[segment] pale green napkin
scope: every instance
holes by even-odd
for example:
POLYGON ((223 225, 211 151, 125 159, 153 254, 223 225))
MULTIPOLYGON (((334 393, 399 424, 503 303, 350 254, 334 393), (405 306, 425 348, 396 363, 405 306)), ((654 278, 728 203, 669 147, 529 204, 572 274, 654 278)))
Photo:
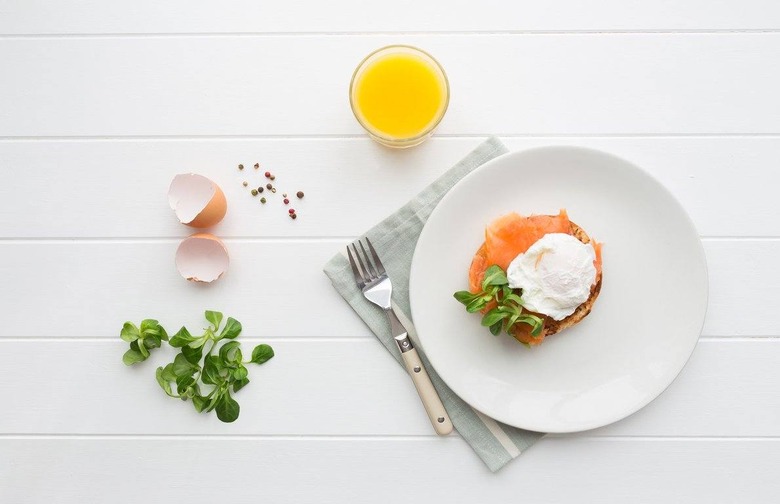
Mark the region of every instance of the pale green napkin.
MULTIPOLYGON (((444 195, 463 177, 487 161, 507 152, 506 147, 496 138, 491 137, 397 211, 365 233, 375 247, 393 283, 393 302, 413 340, 417 342, 414 327, 410 322, 409 281, 411 263, 416 243, 424 225, 432 211, 444 195)), ((498 470, 539 439, 543 434, 518 429, 498 422, 476 411, 454 394, 438 375, 420 350, 421 357, 457 431, 492 471, 498 470)), ((364 298, 357 287, 348 261, 343 253, 338 253, 326 264, 324 270, 336 289, 364 321, 398 362, 403 366, 400 354, 392 338, 389 325, 383 312, 364 298)))

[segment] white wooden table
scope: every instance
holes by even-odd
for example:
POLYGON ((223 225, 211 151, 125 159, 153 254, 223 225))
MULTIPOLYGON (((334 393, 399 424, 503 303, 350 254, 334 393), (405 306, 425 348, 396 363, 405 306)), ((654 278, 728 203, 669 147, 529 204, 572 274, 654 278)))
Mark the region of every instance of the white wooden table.
POLYGON ((780 499, 780 198, 780 3, 772 0, 693 1, 400 1, 370 4, 360 0, 300 1, 0 0, 0 497, 1 503, 278 502, 312 503, 373 502, 634 502, 769 503, 780 499), (668 186, 691 214, 703 238, 711 275, 711 300, 704 333, 688 367, 659 399, 622 423, 579 435, 547 437, 496 475, 489 472, 460 438, 434 436, 408 378, 331 288, 320 267, 338 248, 407 200, 488 135, 497 133, 512 150, 551 144, 585 145, 609 151, 643 166, 668 186), (162 395, 152 370, 171 356, 160 352, 139 369, 122 366, 118 331, 124 321, 156 316, 167 326, 200 326, 202 309, 220 309, 244 322, 244 346, 263 341, 275 346, 277 358, 251 373, 252 383, 237 396, 243 410, 237 423, 227 425, 162 395), (349 75, 363 55, 389 42, 415 44, 432 52, 449 72, 453 101, 435 139, 413 150, 392 153, 366 139, 346 103, 349 75), (178 278, 172 253, 188 230, 176 223, 164 196, 172 175, 191 170, 215 178, 227 193, 231 210, 216 232, 225 239, 233 260, 227 277, 205 289, 178 278), (236 164, 258 162, 277 173, 285 186, 307 191, 296 222, 246 196, 236 164))

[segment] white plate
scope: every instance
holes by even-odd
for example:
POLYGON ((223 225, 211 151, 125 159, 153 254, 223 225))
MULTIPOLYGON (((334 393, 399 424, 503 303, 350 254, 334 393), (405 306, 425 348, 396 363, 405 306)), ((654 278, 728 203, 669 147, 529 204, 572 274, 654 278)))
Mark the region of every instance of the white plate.
POLYGON ((574 147, 550 147, 511 153, 492 160, 463 179, 444 197, 429 219, 419 239, 412 264, 410 286, 412 312, 421 345, 441 378, 468 404, 487 415, 512 426, 542 432, 572 432, 600 427, 624 418, 648 404, 671 383, 687 362, 701 332, 707 304, 708 284, 705 257, 698 235, 688 215, 665 187, 642 170, 624 160, 602 152, 574 147), (455 291, 468 289, 467 274, 473 254, 483 241, 486 223, 512 210, 522 214, 556 214, 560 208, 567 208, 570 218, 603 244, 603 287, 591 314, 574 327, 545 340, 541 346, 528 349, 507 335, 495 337, 480 325, 480 316, 468 313, 452 296, 455 291))

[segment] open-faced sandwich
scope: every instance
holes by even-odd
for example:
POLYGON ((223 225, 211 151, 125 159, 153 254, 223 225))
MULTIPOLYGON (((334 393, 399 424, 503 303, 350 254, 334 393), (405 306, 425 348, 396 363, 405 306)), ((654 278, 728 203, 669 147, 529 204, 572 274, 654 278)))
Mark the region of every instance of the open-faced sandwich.
POLYGON ((482 325, 488 327, 493 335, 497 335, 504 331, 526 345, 538 345, 547 337, 576 324, 589 314, 600 291, 602 280, 601 244, 594 242, 581 227, 570 221, 564 209, 557 215, 534 215, 526 217, 513 213, 500 217, 488 225, 485 232, 485 240, 474 256, 469 271, 469 290, 455 293, 455 298, 465 305, 469 312, 482 314, 482 325))

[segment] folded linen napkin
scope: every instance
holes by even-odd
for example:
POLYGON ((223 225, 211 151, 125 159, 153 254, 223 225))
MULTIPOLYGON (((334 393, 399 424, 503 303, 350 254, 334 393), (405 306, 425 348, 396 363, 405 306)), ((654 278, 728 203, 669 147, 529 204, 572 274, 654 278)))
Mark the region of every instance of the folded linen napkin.
MULTIPOLYGON (((424 225, 432 211, 444 195, 463 177, 487 161, 507 152, 506 148, 498 139, 493 137, 484 142, 400 209, 365 233, 375 247, 393 283, 393 304, 414 343, 419 343, 410 317, 409 292, 409 280, 411 263, 416 243, 424 225)), ((499 422, 473 409, 461 399, 443 382, 422 352, 421 345, 416 345, 422 359, 455 427, 461 436, 492 471, 497 471, 545 434, 518 429, 499 422)), ((403 366, 402 359, 390 331, 390 327, 383 312, 366 300, 356 285, 351 268, 345 255, 341 253, 335 256, 325 265, 324 270, 336 289, 365 322, 395 359, 403 366)))

